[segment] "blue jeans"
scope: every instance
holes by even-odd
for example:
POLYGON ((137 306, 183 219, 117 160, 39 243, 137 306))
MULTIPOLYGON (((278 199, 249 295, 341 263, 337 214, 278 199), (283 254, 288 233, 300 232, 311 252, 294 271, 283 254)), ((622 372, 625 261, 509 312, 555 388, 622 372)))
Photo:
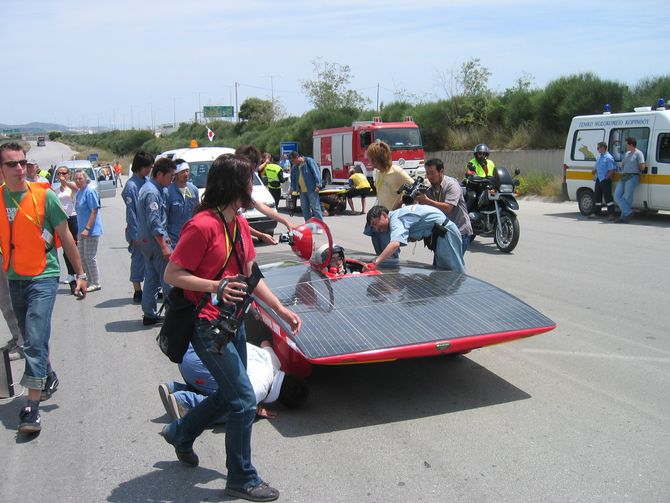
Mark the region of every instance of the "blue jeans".
POLYGON ((171 442, 176 446, 188 448, 205 429, 227 413, 225 444, 226 448, 227 488, 244 489, 260 484, 261 480, 251 461, 251 439, 252 427, 256 412, 256 401, 254 392, 246 371, 246 338, 243 324, 239 329, 235 339, 225 344, 221 354, 210 353, 207 349, 213 340, 211 324, 206 320, 198 319, 191 342, 196 353, 219 385, 217 392, 203 400, 184 417, 168 425, 166 433, 171 442))
POLYGON ((157 295, 161 287, 166 298, 171 287, 164 280, 164 272, 167 265, 167 262, 162 255, 157 245, 150 244, 140 246, 144 262, 144 267, 145 279, 142 294, 142 310, 145 316, 154 318, 157 317, 157 295))
POLYGON ((621 217, 624 218, 632 214, 632 206, 635 190, 639 183, 640 179, 640 175, 632 175, 626 180, 623 179, 624 173, 616 188, 614 198, 621 211, 621 217))
POLYGON ((463 257, 463 249, 462 238, 459 230, 453 222, 449 221, 446 225, 448 230, 446 235, 437 239, 437 246, 434 252, 434 257, 433 266, 441 270, 450 270, 465 273, 465 267, 463 257))
POLYGON ((312 191, 310 192, 300 192, 300 198, 301 210, 306 221, 313 217, 323 220, 319 195, 317 192, 312 191))
POLYGON ((51 277, 35 280, 9 280, 9 287, 13 310, 16 316, 20 330, 24 338, 25 370, 20 384, 29 389, 43 390, 47 374, 50 369, 48 361, 49 351, 49 342, 51 331, 51 318, 58 287, 58 277, 51 277))
POLYGON ((464 256, 467 249, 471 241, 471 236, 469 235, 461 235, 462 241, 462 255, 464 256))
MULTIPOLYGON (((184 384, 175 382, 172 386, 174 396, 177 402, 184 410, 189 412, 196 407, 207 398, 207 395, 200 394, 199 392, 192 391, 184 384)), ((211 425, 218 425, 225 424, 228 420, 228 413, 226 413, 215 420, 211 425)))

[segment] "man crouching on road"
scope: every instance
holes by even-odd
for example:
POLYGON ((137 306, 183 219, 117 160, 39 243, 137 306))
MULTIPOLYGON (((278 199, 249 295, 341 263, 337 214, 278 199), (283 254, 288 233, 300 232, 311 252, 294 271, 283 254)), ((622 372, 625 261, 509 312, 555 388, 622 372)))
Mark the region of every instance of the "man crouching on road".
POLYGON ((430 250, 434 252, 433 267, 443 270, 451 270, 459 272, 466 272, 462 254, 462 241, 459 229, 443 212, 432 206, 413 204, 390 212, 386 207, 377 205, 370 209, 367 215, 367 222, 377 233, 390 233, 390 242, 372 263, 366 265, 366 269, 370 269, 381 264, 395 252, 400 246, 404 246, 411 242, 423 240, 430 250))
POLYGON ((24 148, 16 142, 0 144, 0 163, 5 183, 0 189, 0 250, 3 268, 7 274, 12 305, 24 338, 25 370, 20 383, 28 389, 28 401, 19 414, 19 433, 37 433, 41 431, 40 402, 49 398, 58 386, 58 379, 50 364, 49 357, 49 342, 51 330, 51 318, 58 286, 60 271, 54 232, 59 236, 63 248, 76 272, 75 296, 84 297, 87 286, 86 277, 75 242, 68 228, 67 217, 55 193, 49 187, 48 183, 26 182, 26 160, 24 148))

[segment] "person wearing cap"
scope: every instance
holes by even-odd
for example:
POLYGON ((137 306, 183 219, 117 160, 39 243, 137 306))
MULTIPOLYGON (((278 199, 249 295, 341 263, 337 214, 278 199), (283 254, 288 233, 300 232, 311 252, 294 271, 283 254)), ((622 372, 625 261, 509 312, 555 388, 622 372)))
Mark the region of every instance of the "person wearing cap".
POLYGON ((314 218, 323 219, 319 194, 322 182, 320 170, 315 160, 309 157, 303 156, 294 151, 288 154, 293 166, 291 176, 291 190, 300 193, 300 200, 301 208, 305 221, 314 218))
POLYGON ((27 163, 26 168, 26 181, 31 182, 38 182, 49 183, 46 177, 42 175, 39 171, 39 164, 34 159, 30 159, 27 163))
POLYGON ((167 229, 168 235, 174 247, 177 243, 182 227, 193 215, 200 201, 198 188, 194 184, 189 181, 190 171, 189 165, 181 159, 175 160, 176 167, 174 179, 167 189, 167 229))
MULTIPOLYGON (((280 362, 269 341, 263 340, 260 347, 247 343, 247 373, 256 397, 257 413, 260 417, 274 417, 264 406, 277 401, 288 408, 296 408, 304 403, 308 395, 308 388, 302 379, 286 375, 280 368, 280 362)), ((159 384, 159 395, 167 413, 174 420, 179 419, 217 390, 217 384, 190 344, 178 369, 187 384, 176 382, 159 384)), ((225 423, 227 418, 225 414, 216 420, 214 424, 225 423)))

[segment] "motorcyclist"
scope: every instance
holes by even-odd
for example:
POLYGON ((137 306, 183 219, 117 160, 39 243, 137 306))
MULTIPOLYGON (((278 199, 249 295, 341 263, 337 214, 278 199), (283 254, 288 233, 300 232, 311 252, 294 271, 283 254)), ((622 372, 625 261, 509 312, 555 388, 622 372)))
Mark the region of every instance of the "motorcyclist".
POLYGON ((478 144, 474 150, 474 156, 466 165, 466 177, 469 178, 473 175, 484 177, 492 176, 495 166, 492 160, 488 160, 490 152, 488 145, 484 144, 478 144))

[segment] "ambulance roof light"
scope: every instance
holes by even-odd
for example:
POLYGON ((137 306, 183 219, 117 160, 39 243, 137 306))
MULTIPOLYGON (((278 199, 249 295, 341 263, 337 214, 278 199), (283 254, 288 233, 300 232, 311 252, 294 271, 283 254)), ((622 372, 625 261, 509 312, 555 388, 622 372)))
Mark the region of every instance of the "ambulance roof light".
POLYGON ((609 114, 611 113, 611 109, 610 104, 606 103, 604 106, 604 109, 603 114, 609 114))
POLYGON ((657 110, 664 110, 666 109, 665 102, 664 98, 659 98, 657 104, 657 110))

